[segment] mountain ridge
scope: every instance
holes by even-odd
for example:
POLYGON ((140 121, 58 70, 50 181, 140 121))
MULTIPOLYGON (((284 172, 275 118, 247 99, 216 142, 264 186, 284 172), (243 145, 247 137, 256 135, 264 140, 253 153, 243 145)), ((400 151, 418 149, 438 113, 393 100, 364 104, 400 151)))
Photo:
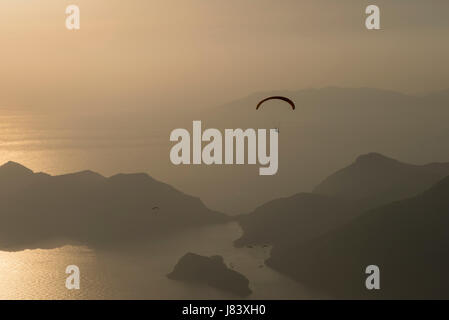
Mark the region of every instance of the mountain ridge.
POLYGON ((331 293, 337 298, 352 299, 448 299, 449 283, 446 273, 449 266, 449 235, 446 228, 449 223, 449 177, 446 177, 427 190, 413 197, 387 204, 371 210, 342 226, 304 244, 274 248, 267 264, 307 285, 331 293), (381 271, 381 290, 369 291, 365 288, 365 267, 373 264, 379 266, 381 271))
POLYGON ((413 196, 429 188, 438 181, 449 175, 449 163, 433 163, 421 165, 408 164, 385 156, 379 153, 370 153, 359 156, 351 165, 337 171, 326 178, 318 185, 313 189, 312 193, 334 196, 356 202, 361 209, 367 209, 398 200, 413 196))
POLYGON ((49 242, 53 239, 67 238, 68 244, 72 241, 95 247, 99 246, 114 247, 124 244, 137 245, 157 236, 191 227, 214 223, 223 223, 230 219, 224 214, 208 209, 199 198, 190 196, 162 182, 157 181, 145 173, 131 174, 117 174, 108 178, 89 170, 68 174, 53 176, 43 173, 36 173, 17 163, 9 163, 0 167, 0 249, 14 251, 32 247, 40 242, 49 242), (16 173, 25 178, 17 178, 16 173))

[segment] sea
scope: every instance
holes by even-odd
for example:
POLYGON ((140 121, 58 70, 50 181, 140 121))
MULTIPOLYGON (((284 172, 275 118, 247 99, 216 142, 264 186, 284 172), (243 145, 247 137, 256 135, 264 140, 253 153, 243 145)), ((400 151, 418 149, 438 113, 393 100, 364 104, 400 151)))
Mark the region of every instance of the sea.
POLYGON ((36 249, 17 252, 0 252, 0 299, 38 299, 53 300, 104 299, 109 300, 128 299, 239 299, 231 293, 224 292, 205 285, 181 282, 168 279, 166 275, 171 272, 179 259, 188 252, 209 256, 222 255, 227 266, 246 276, 250 282, 250 289, 254 292, 246 299, 320 299, 324 297, 306 288, 297 282, 264 265, 264 261, 269 255, 270 247, 256 247, 235 248, 232 243, 241 235, 242 231, 236 222, 196 228, 128 250, 121 250, 96 251, 84 246, 65 246, 53 249, 36 249), (70 290, 65 287, 67 277, 66 268, 70 265, 77 265, 80 270, 80 290, 70 290))

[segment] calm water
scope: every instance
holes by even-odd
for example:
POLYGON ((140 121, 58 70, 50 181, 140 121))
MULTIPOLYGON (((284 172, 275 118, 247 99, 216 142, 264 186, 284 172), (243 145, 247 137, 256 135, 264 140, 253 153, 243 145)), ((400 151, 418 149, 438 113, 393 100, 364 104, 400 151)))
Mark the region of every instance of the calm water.
MULTIPOLYGON (((297 283, 266 267, 260 267, 269 254, 269 248, 235 249, 231 243, 240 236, 241 231, 237 224, 208 227, 189 231, 143 247, 119 252, 97 252, 84 247, 74 247, 68 246, 51 250, 30 250, 14 253, 0 252, 0 299, 182 299, 237 298, 208 287, 189 285, 169 280, 165 277, 184 254, 190 252, 206 255, 223 255, 226 263, 245 275, 250 280, 252 292, 251 299, 290 299, 319 298, 297 283), (75 264, 81 269, 81 291, 69 291, 65 288, 66 266, 75 264)), ((122 114, 110 115, 106 119, 103 115, 70 117, 63 115, 24 114, 16 110, 0 110, 0 164, 11 160, 19 162, 34 170, 57 174, 89 169, 108 175, 120 172, 147 172, 154 177, 167 182, 184 191, 196 190, 182 185, 181 181, 192 181, 198 184, 198 176, 182 176, 177 170, 175 176, 168 164, 168 134, 161 127, 157 128, 146 118, 140 123, 124 119, 122 114)), ((210 183, 207 177, 204 183, 209 190, 210 183)))
POLYGON ((297 283, 266 267, 260 267, 269 253, 270 248, 249 248, 237 249, 232 246, 232 241, 240 236, 241 230, 237 224, 231 223, 224 225, 199 228, 141 248, 118 253, 95 252, 87 248, 68 246, 51 250, 30 250, 14 253, 0 252, 0 299, 215 299, 238 298, 206 286, 185 284, 167 279, 165 275, 171 271, 179 258, 187 252, 192 252, 204 255, 221 254, 228 265, 232 264, 234 269, 244 274, 250 281, 253 292, 249 299, 293 299, 320 298, 297 283), (81 289, 77 291, 70 291, 65 288, 65 266, 73 264, 79 266, 81 273, 81 289))

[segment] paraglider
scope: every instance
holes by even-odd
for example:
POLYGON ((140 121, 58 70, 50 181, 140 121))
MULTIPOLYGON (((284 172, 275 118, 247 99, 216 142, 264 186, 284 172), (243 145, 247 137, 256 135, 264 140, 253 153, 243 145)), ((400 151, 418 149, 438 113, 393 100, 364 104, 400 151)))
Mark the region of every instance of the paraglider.
MULTIPOLYGON (((292 108, 292 110, 296 110, 296 106, 294 102, 290 99, 286 97, 280 96, 271 96, 259 102, 256 108, 256 110, 259 110, 262 105, 263 104, 268 101, 271 100, 280 100, 288 103, 292 108)), ((276 131, 278 134, 279 132, 279 126, 277 126, 276 131)))
POLYGON ((279 100, 287 102, 292 108, 294 111, 296 108, 295 104, 291 99, 281 96, 271 96, 273 97, 269 97, 259 102, 259 103, 257 106, 256 111, 257 109, 258 111, 261 106, 263 104, 267 101, 272 100, 279 100))

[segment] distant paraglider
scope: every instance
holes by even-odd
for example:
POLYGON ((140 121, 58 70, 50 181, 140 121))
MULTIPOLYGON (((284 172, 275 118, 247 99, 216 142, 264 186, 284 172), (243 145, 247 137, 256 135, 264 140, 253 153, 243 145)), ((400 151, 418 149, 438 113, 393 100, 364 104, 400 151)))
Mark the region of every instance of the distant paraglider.
POLYGON ((269 97, 259 102, 259 103, 257 106, 256 110, 260 110, 259 109, 262 105, 263 104, 267 101, 272 100, 279 100, 287 102, 292 108, 294 111, 296 108, 295 104, 291 99, 281 96, 271 96, 273 97, 269 97))

